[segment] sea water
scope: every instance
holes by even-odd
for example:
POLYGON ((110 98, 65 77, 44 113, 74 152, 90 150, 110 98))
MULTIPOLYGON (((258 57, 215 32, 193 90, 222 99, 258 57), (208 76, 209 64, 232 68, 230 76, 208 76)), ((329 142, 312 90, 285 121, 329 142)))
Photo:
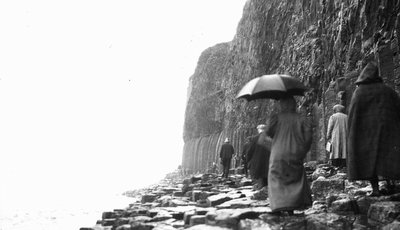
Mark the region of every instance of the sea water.
POLYGON ((30 196, 29 191, 24 197, 7 197, 7 199, 3 199, 0 208, 0 230, 73 230, 77 230, 81 227, 93 227, 101 217, 102 213, 106 211, 111 211, 128 207, 130 203, 135 202, 134 198, 126 197, 120 193, 100 192, 95 190, 90 193, 84 192, 80 195, 76 194, 70 195, 66 193, 55 194, 47 197, 30 196))

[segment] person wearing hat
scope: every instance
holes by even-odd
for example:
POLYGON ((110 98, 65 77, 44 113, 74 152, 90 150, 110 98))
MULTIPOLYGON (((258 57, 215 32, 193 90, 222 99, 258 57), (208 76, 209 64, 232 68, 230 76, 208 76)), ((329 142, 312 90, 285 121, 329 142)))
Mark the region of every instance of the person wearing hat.
POLYGON ((222 177, 228 178, 231 162, 232 157, 234 154, 234 149, 228 138, 226 138, 223 145, 222 146, 220 151, 220 155, 221 163, 223 167, 223 172, 222 177))
POLYGON ((342 167, 346 166, 347 146, 347 116, 344 112, 345 106, 338 104, 333 107, 334 114, 329 118, 328 127, 327 138, 331 145, 330 154, 329 158, 332 165, 338 167, 342 167))
POLYGON ((382 194, 379 190, 378 181, 382 179, 386 180, 389 192, 394 192, 394 186, 390 180, 400 180, 400 97, 394 90, 383 83, 383 79, 379 75, 379 70, 376 63, 370 61, 362 71, 355 83, 357 87, 354 92, 350 104, 348 116, 348 153, 347 168, 349 180, 369 180, 372 187, 372 191, 371 196, 378 196, 382 194))
POLYGON ((287 212, 292 215, 295 210, 304 209, 312 205, 311 190, 307 178, 303 163, 307 153, 311 149, 312 135, 311 121, 303 115, 296 111, 296 101, 291 95, 283 98, 279 99, 279 112, 270 117, 269 122, 269 126, 266 132, 272 139, 271 152, 269 161, 268 184, 268 195, 272 212, 279 214, 283 212, 287 212))

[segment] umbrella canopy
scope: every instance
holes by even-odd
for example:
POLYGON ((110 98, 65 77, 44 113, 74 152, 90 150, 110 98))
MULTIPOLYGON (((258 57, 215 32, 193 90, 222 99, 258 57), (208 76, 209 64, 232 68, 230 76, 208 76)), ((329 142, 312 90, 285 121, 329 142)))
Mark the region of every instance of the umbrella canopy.
POLYGON ((278 99, 284 97, 288 95, 295 96, 295 95, 302 96, 307 89, 299 80, 288 75, 273 74, 271 75, 264 75, 260 77, 255 78, 250 81, 241 89, 236 98, 243 98, 249 101, 256 99, 265 98, 278 99))

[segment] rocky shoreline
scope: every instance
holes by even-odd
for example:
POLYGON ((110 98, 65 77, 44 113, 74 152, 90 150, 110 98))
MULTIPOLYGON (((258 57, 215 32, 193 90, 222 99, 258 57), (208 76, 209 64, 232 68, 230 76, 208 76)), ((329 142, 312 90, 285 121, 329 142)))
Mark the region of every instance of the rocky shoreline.
MULTIPOLYGON (((367 196, 371 189, 368 182, 362 181, 349 182, 344 171, 326 164, 318 164, 314 162, 307 162, 305 166, 313 195, 313 205, 309 209, 295 211, 294 215, 273 215, 269 206, 267 187, 256 191, 253 181, 241 174, 239 169, 232 170, 233 174, 226 180, 216 173, 208 173, 184 176, 177 172, 170 173, 158 184, 142 189, 127 192, 123 195, 135 198, 135 202, 131 203, 127 208, 103 212, 102 217, 94 227, 83 227, 79 230, 171 230, 175 229, 206 230, 214 230, 233 229, 237 230, 260 229, 382 229, 400 229, 400 192, 396 184, 397 190, 390 195, 375 197, 367 196)), ((385 183, 380 182, 380 189, 386 192, 385 183)))

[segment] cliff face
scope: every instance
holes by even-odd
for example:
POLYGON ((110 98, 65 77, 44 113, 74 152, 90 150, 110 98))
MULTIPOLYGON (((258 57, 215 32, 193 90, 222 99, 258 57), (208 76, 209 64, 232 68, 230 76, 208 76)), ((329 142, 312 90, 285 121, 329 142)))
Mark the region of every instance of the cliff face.
POLYGON ((370 0, 249 0, 244 7, 242 18, 238 25, 236 34, 232 42, 219 44, 204 51, 200 58, 195 72, 190 80, 184 130, 185 149, 183 155, 183 166, 196 170, 204 169, 212 161, 217 159, 217 153, 223 137, 231 137, 236 150, 240 150, 245 137, 255 132, 254 126, 266 122, 268 117, 274 109, 274 100, 261 100, 250 102, 235 99, 236 94, 247 81, 264 74, 286 73, 298 78, 311 88, 306 96, 298 99, 302 111, 313 118, 315 131, 313 148, 309 160, 325 160, 326 154, 322 151, 325 140, 325 127, 333 105, 337 103, 348 105, 354 87, 352 83, 368 60, 378 60, 381 74, 386 82, 399 92, 400 79, 399 56, 398 52, 400 27, 399 16, 400 1, 370 0))

